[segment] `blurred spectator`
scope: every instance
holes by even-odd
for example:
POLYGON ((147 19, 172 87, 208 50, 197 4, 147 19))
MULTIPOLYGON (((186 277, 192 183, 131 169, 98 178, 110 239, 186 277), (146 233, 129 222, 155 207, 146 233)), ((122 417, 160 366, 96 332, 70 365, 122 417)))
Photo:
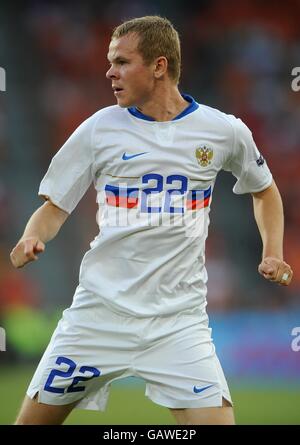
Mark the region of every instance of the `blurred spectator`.
POLYGON ((237 299, 239 288, 239 278, 237 272, 230 261, 230 256, 226 250, 226 244, 222 234, 216 231, 212 231, 206 244, 206 254, 207 258, 206 265, 209 279, 208 282, 208 292, 207 296, 208 306, 208 312, 213 311, 225 311, 233 308, 237 305, 241 305, 241 301, 237 299))
POLYGON ((10 250, 3 243, 0 247, 0 317, 3 317, 7 311, 13 307, 30 306, 37 307, 40 303, 41 290, 37 282, 35 282, 25 273, 23 271, 14 269, 9 262, 9 254, 10 250))

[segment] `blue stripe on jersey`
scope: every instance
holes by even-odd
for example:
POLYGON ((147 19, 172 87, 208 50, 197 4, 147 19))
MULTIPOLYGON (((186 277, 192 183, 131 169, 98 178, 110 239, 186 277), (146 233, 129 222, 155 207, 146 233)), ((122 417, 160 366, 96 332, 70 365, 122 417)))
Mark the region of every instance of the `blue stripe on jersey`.
MULTIPOLYGON (((171 120, 177 120, 191 113, 197 109, 198 109, 199 105, 193 98, 192 96, 186 94, 182 94, 183 98, 190 103, 185 110, 184 110, 178 115, 174 118, 171 120)), ((129 107, 127 110, 134 116, 140 119, 141 119, 149 121, 156 121, 153 118, 144 114, 135 107, 129 107)))
POLYGON ((203 190, 191 190, 188 192, 187 199, 190 200, 200 200, 198 199, 204 200, 210 197, 211 195, 211 187, 207 188, 209 189, 203 190))
POLYGON ((123 196, 132 197, 138 197, 139 188, 120 188, 120 187, 107 184, 106 183, 105 190, 106 192, 110 192, 114 194, 116 196, 120 196, 125 197, 123 196))

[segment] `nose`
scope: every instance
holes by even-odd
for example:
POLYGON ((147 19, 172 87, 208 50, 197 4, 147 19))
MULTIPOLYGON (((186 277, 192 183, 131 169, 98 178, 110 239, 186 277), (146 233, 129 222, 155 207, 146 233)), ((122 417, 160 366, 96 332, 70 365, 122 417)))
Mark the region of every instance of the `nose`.
POLYGON ((109 69, 106 73, 106 78, 110 79, 117 78, 117 74, 115 69, 112 64, 109 69))

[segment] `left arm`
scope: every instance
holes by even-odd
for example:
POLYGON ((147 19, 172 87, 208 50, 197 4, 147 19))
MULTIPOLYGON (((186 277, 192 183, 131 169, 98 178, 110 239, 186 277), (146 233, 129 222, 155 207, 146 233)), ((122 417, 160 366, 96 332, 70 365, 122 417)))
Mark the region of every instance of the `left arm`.
POLYGON ((281 197, 274 180, 272 185, 261 192, 252 193, 255 219, 262 239, 263 245, 262 261, 258 268, 259 273, 267 279, 285 285, 290 284, 292 278, 293 272, 290 266, 283 261, 283 245, 284 223, 283 207, 281 197))

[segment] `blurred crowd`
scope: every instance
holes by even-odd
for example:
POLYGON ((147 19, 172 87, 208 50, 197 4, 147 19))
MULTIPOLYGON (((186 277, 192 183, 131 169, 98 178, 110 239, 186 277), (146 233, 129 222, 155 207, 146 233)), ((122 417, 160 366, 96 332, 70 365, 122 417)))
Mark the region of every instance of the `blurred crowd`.
POLYGON ((19 117, 17 127, 8 123, 11 114, 10 90, 1 94, 0 125, 0 305, 2 309, 15 304, 64 307, 70 304, 76 283, 80 258, 97 232, 95 218, 96 206, 94 193, 89 192, 67 228, 47 260, 47 253, 42 259, 44 266, 33 265, 20 271, 13 270, 8 261, 8 254, 21 232, 30 214, 39 202, 36 198, 37 188, 54 154, 79 124, 98 109, 115 103, 110 84, 105 77, 108 66, 106 55, 112 29, 124 19, 149 14, 159 14, 172 20, 181 35, 183 64, 180 90, 194 96, 197 101, 242 118, 252 131, 257 145, 267 160, 282 194, 285 210, 285 255, 295 272, 293 283, 287 290, 266 282, 257 275, 256 267, 260 259, 261 248, 251 209, 251 199, 231 197, 232 180, 226 174, 217 182, 215 199, 212 210, 212 222, 207 246, 208 288, 208 303, 211 310, 225 311, 242 308, 278 309, 283 307, 292 308, 300 305, 300 213, 297 205, 300 197, 300 94, 291 89, 292 68, 300 65, 300 2, 290 0, 254 1, 214 0, 194 3, 179 1, 111 0, 107 6, 99 2, 61 2, 31 1, 19 13, 18 37, 14 36, 15 50, 26 53, 26 82, 20 72, 16 80, 16 88, 29 100, 22 103, 15 100, 13 106, 14 113, 26 116, 27 121, 19 117), (39 147, 23 158, 17 155, 15 133, 27 124, 27 134, 37 138, 32 147, 39 147), (11 175, 14 170, 21 170, 24 161, 27 173, 12 180, 11 175), (55 266, 55 278, 48 279, 45 272, 47 266, 50 274, 55 266), (30 177, 38 179, 31 184, 30 177))

